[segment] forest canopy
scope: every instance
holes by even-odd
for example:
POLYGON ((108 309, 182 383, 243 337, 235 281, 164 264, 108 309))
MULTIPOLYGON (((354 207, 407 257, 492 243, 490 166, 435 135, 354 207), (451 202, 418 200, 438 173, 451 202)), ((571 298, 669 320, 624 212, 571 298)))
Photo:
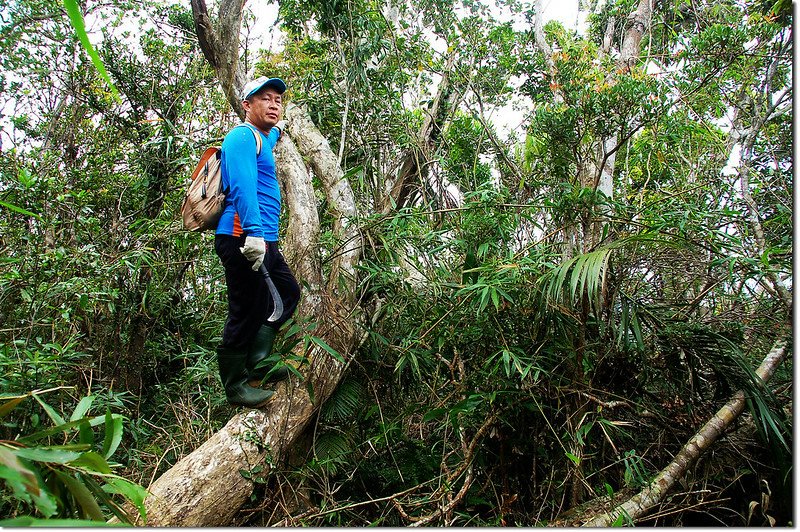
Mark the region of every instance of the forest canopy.
POLYGON ((282 0, 271 28, 238 1, 13 0, 0 7, 0 511, 2 526, 85 524, 110 521, 170 526, 526 526, 596 524, 780 526, 793 525, 792 359, 793 21, 790 1, 610 0, 580 3, 585 30, 542 19, 542 1, 478 0, 282 0), (284 203, 281 247, 303 287, 302 307, 278 340, 277 350, 294 374, 270 407, 249 413, 227 405, 214 358, 226 317, 225 280, 211 233, 185 232, 179 215, 187 178, 202 153, 242 119, 238 88, 260 74, 284 78, 287 133, 275 150, 284 203), (228 486, 197 475, 179 487, 174 481, 233 440, 243 453, 219 456, 213 468, 228 486), (192 508, 158 506, 170 489, 192 508), (635 513, 620 505, 632 499, 642 506, 635 513), (664 494, 650 488, 668 476, 664 494))

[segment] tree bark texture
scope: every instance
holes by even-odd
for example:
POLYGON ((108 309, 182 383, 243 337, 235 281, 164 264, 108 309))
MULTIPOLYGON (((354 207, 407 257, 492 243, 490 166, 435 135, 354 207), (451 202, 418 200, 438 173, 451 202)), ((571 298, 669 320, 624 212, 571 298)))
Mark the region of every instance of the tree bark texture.
POLYGON ((334 233, 340 236, 340 248, 334 252, 333 264, 329 280, 328 290, 335 291, 343 275, 347 278, 347 284, 351 286, 355 279, 355 268, 359 260, 363 245, 361 235, 356 222, 358 215, 354 194, 349 183, 344 177, 344 173, 328 141, 314 125, 306 109, 291 104, 286 110, 285 116, 288 126, 288 131, 297 139, 298 147, 308 161, 314 174, 321 179, 331 210, 336 214, 333 226, 334 233))
MULTIPOLYGON (((147 526, 194 527, 223 526, 231 523, 239 509, 249 498, 254 484, 239 472, 263 465, 263 475, 269 474, 270 465, 280 461, 339 382, 346 365, 312 342, 308 353, 309 365, 302 368, 304 381, 293 377, 279 385, 272 400, 262 409, 244 411, 234 416, 224 428, 162 475, 148 488, 150 495, 145 501, 147 512, 147 526)), ((352 191, 336 161, 336 156, 303 109, 290 107, 287 111, 288 134, 281 138, 275 152, 289 223, 285 239, 287 259, 300 281, 310 285, 298 310, 298 316, 312 319, 317 325, 313 334, 346 357, 358 340, 352 316, 355 288, 354 266, 361 254, 361 241, 352 222, 356 212, 352 191), (347 250, 333 259, 334 271, 346 273, 334 283, 336 290, 328 290, 323 278, 319 253, 319 217, 312 183, 303 159, 315 161, 312 165, 322 183, 341 240, 349 243, 347 250)))
POLYGON ((239 35, 243 12, 244 0, 220 0, 218 22, 213 24, 207 8, 205 0, 191 0, 192 11, 197 35, 200 47, 205 57, 216 73, 226 98, 233 109, 241 119, 244 119, 244 110, 241 104, 240 90, 245 84, 245 75, 239 67, 238 57, 240 40, 239 35))
MULTIPOLYGON (((742 412, 746 403, 745 393, 740 390, 687 442, 671 463, 656 476, 654 480, 639 493, 613 510, 592 519, 582 525, 586 527, 609 527, 621 514, 635 521, 661 502, 670 489, 684 476, 688 470, 698 459, 723 433, 742 412)), ((764 383, 768 382, 787 355, 787 342, 781 339, 773 347, 755 372, 764 383)))

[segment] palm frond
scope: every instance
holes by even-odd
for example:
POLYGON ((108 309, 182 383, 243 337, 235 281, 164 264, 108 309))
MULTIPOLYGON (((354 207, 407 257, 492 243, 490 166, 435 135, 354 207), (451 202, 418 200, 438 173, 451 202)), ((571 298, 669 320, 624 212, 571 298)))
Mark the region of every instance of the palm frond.
POLYGON ((332 395, 323 405, 321 411, 321 416, 324 421, 328 422, 345 420, 355 418, 360 409, 362 401, 366 391, 363 384, 353 379, 347 379, 342 381, 332 395))

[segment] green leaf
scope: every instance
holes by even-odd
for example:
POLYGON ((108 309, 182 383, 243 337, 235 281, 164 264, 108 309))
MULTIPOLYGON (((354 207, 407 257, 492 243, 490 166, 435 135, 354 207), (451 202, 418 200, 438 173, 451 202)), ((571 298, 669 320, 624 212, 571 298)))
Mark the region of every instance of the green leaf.
POLYGON ((53 422, 57 425, 63 425, 67 422, 50 406, 41 399, 38 395, 34 394, 33 396, 36 401, 40 403, 40 404, 53 422))
POLYGON ((27 216, 31 216, 41 221, 41 217, 37 214, 22 208, 6 202, 0 200, 0 205, 10 210, 27 216))
POLYGON ((346 363, 344 357, 337 351, 328 345, 325 341, 318 337, 311 335, 309 337, 311 341, 317 345, 322 348, 330 354, 337 360, 342 363, 346 363))
POLYGON ((309 379, 307 382, 306 387, 307 392, 309 396, 309 401, 314 405, 315 397, 313 382, 309 379))
POLYGON ((80 443, 85 444, 92 444, 94 441, 94 433, 89 422, 85 420, 81 420, 79 427, 79 439, 80 443))
POLYGON ((79 458, 70 462, 70 466, 82 467, 90 471, 105 474, 109 474, 112 472, 106 460, 99 453, 92 451, 84 452, 79 458))
POLYGON ((76 0, 64 0, 64 4, 75 32, 99 73, 108 84, 116 100, 120 102, 120 97, 114 84, 106 70, 102 61, 89 40, 88 36, 86 32, 82 14, 76 0))
POLYGON ((67 488, 81 507, 83 516, 91 519, 105 522, 105 518, 96 499, 85 485, 79 480, 61 471, 55 470, 57 476, 67 488))
POLYGON ((580 462, 581 462, 580 458, 573 454, 566 451, 565 450, 565 455, 574 463, 576 467, 580 466, 580 462))
POLYGON ((14 449, 13 452, 19 457, 38 462, 61 464, 66 464, 81 457, 81 453, 70 450, 65 450, 61 448, 43 447, 38 447, 34 448, 22 448, 14 449))
POLYGON ((105 416, 106 424, 105 436, 103 444, 103 454, 107 459, 114 453, 121 441, 123 432, 122 418, 118 416, 114 417, 108 408, 105 416))
POLYGON ((137 484, 124 479, 116 477, 112 477, 107 480, 107 484, 102 488, 109 493, 117 493, 123 496, 135 506, 136 506, 143 520, 146 518, 146 508, 143 502, 148 495, 147 489, 137 484))
POLYGON ((83 398, 82 398, 70 418, 70 421, 75 421, 83 418, 90 407, 93 401, 95 396, 89 395, 83 398))
POLYGON ((426 413, 423 417, 423 422, 425 422, 442 417, 443 415, 447 413, 447 409, 443 408, 434 408, 426 413))

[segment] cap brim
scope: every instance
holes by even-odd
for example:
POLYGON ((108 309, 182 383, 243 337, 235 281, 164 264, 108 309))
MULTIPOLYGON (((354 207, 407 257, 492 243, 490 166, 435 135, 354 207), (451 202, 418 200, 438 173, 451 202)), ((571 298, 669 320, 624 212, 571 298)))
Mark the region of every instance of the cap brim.
POLYGON ((273 88, 275 90, 280 94, 283 94, 286 90, 286 86, 284 81, 279 78, 270 78, 263 83, 257 86, 244 95, 242 99, 245 100, 253 95, 258 92, 267 87, 273 88))

